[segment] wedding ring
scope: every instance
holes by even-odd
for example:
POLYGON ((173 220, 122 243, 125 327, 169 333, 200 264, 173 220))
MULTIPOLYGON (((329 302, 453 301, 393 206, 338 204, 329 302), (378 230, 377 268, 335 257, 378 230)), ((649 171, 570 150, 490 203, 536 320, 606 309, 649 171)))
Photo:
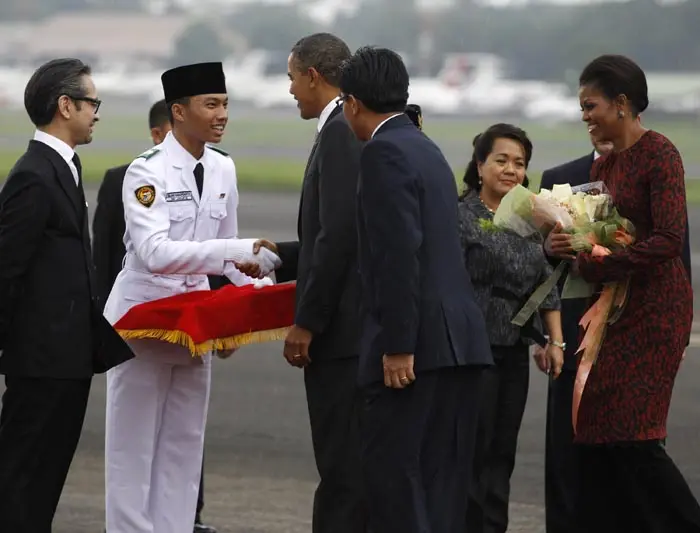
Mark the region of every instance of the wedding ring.
POLYGON ((409 380, 407 377, 404 377, 400 378, 400 380, 402 383, 406 383, 410 381, 409 380))

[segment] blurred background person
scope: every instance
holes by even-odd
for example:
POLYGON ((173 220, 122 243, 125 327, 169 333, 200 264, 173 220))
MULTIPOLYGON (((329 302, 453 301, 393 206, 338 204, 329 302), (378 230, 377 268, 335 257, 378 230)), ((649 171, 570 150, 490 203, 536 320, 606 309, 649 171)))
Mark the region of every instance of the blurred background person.
POLYGON ((473 283, 477 301, 485 317, 495 365, 484 372, 474 460, 474 470, 467 512, 467 531, 477 533, 503 533, 507 532, 511 477, 515 464, 518 436, 527 400, 529 384, 529 343, 536 340, 546 345, 545 356, 554 379, 558 378, 563 362, 564 342, 560 318, 560 303, 557 288, 553 288, 539 308, 550 338, 545 339, 537 313, 523 328, 510 322, 534 291, 552 274, 553 270, 544 253, 540 233, 527 239, 509 231, 490 231, 482 228, 481 221, 492 219, 503 197, 516 185, 527 185, 526 173, 532 154, 532 144, 524 131, 510 124, 495 124, 474 139, 472 159, 468 165, 463 180, 466 188, 459 202, 460 232, 465 264, 473 283))

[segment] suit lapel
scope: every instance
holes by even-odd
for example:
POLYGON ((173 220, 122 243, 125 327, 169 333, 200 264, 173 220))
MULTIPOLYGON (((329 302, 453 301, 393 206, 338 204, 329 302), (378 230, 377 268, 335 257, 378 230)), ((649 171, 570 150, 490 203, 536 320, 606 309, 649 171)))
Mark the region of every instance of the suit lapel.
POLYGON ((302 217, 303 207, 304 191, 308 177, 311 173, 313 166, 314 157, 318 146, 320 137, 322 133, 331 121, 343 108, 338 104, 332 111, 320 131, 315 135, 313 144, 306 165, 302 185, 302 189, 300 197, 297 228, 299 240, 301 239, 302 227, 302 217))
POLYGON ((75 211, 78 218, 79 226, 84 212, 84 200, 81 195, 69 166, 66 162, 55 150, 41 142, 32 140, 30 143, 30 151, 36 151, 40 153, 50 161, 56 170, 55 176, 61 188, 67 196, 75 211))

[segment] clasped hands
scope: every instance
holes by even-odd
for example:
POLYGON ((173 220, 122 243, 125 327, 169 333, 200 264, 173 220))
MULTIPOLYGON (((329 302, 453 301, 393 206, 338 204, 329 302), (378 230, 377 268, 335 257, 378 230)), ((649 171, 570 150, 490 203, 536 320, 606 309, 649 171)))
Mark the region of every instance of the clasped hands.
POLYGON ((534 347, 533 357, 539 370, 548 375, 552 375, 554 379, 558 378, 562 370, 564 354, 563 350, 559 347, 548 343, 546 349, 536 344, 534 347))
POLYGON ((243 241, 251 241, 251 250, 250 259, 240 260, 233 262, 237 270, 250 277, 259 279, 263 278, 273 271, 281 266, 281 261, 277 254, 277 246, 269 241, 262 239, 258 240, 250 239, 240 239, 243 241))

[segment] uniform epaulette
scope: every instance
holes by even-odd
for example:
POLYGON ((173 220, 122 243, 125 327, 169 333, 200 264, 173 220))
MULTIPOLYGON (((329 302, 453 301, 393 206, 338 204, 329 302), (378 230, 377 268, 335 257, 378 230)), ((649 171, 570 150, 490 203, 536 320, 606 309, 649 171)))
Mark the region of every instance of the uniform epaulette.
POLYGON ((142 158, 146 160, 150 159, 152 157, 161 151, 159 147, 156 146, 139 155, 137 158, 142 158))
POLYGON ((217 147, 207 144, 206 147, 226 157, 230 157, 230 155, 228 153, 221 149, 217 147))

